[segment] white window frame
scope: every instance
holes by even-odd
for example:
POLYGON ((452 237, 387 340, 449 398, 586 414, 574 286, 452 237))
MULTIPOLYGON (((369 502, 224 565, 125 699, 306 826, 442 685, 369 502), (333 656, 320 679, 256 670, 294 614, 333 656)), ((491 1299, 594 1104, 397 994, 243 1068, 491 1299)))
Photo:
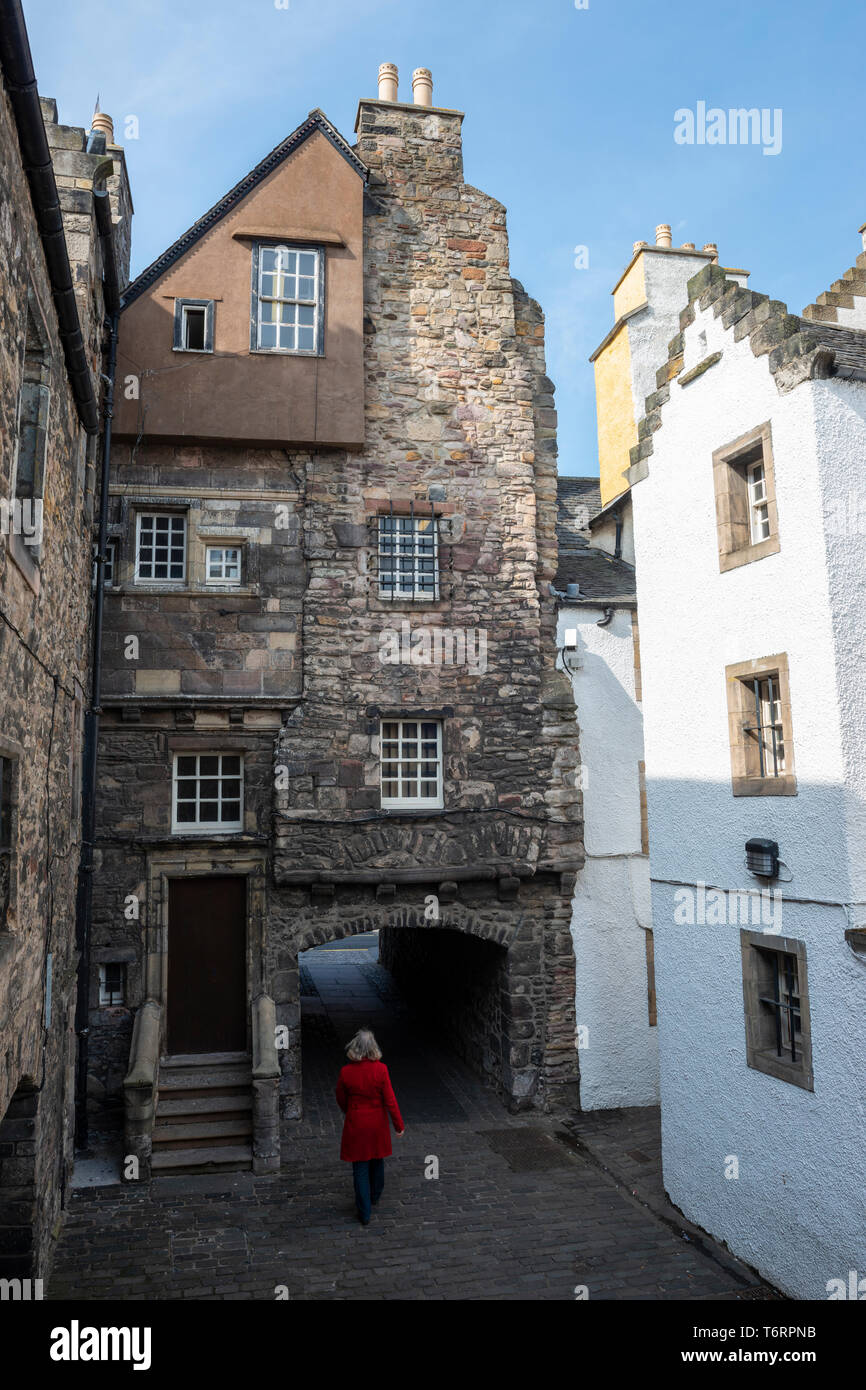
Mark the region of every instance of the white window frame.
MULTIPOLYGON (((135 583, 161 585, 182 585, 186 582, 188 537, 188 519, 185 514, 174 512, 140 511, 136 516, 135 565, 135 583), (182 523, 183 533, 182 563, 183 573, 179 578, 170 576, 162 578, 141 574, 141 534, 143 521, 155 521, 163 518, 169 518, 169 537, 173 529, 171 523, 178 520, 182 523)), ((152 568, 156 562, 155 558, 149 562, 152 568)), ((155 538, 156 532, 155 525, 152 533, 155 538)), ((172 562, 169 557, 167 563, 170 567, 172 562)), ((169 546, 169 554, 173 547, 169 546)))
POLYGON ((174 753, 172 768, 172 834, 201 834, 205 832, 212 834, 237 833, 243 830, 244 822, 244 756, 236 752, 209 749, 198 751, 182 751, 174 753), (239 796, 225 799, 239 802, 238 818, 234 821, 178 820, 178 798, 179 782, 197 782, 195 804, 197 813, 202 800, 199 784, 203 781, 217 781, 219 785, 217 797, 207 797, 208 801, 215 800, 220 808, 223 801, 221 783, 226 780, 240 781, 239 796), (217 774, 201 774, 201 758, 218 757, 219 766, 217 774), (179 760, 189 758, 197 760, 195 776, 179 775, 179 760), (224 773, 222 759, 231 757, 239 759, 239 773, 224 773))
POLYGON ((300 244, 263 242, 255 244, 253 260, 253 305, 251 347, 253 352, 299 356, 323 356, 324 308, 324 253, 321 247, 300 244), (265 302, 294 307, 294 340, 297 345, 298 326, 311 327, 297 324, 297 311, 299 307, 313 310, 312 334, 313 342, 311 347, 268 345, 262 344, 262 306, 265 302), (300 276, 300 263, 293 277, 296 287, 301 278, 314 280, 312 297, 289 294, 267 295, 262 291, 263 275, 278 273, 289 277, 289 269, 274 271, 266 270, 263 263, 265 254, 278 253, 282 256, 309 255, 315 259, 314 276, 300 276))
POLYGON ((239 544, 207 544, 205 552, 205 581, 207 585, 221 587, 238 587, 242 584, 243 568, 243 547, 239 544), (222 556, 221 566, 224 572, 226 566, 226 552, 234 552, 237 557, 237 577, 226 577, 224 573, 220 576, 212 576, 210 572, 210 557, 213 552, 220 552, 222 556))
POLYGON ((99 1007, 122 1007, 126 1001, 126 973, 123 962, 107 962, 99 964, 99 1007), (119 1001, 112 998, 107 983, 107 973, 110 966, 120 967, 121 984, 120 988, 121 996, 119 1001))
POLYGON ((430 810, 443 808, 443 725, 441 720, 419 718, 381 718, 379 734, 380 764, 380 796, 382 809, 430 810), (422 763, 433 761, 421 757, 421 730, 426 724, 436 729, 436 774, 434 795, 428 796, 397 794, 397 796, 387 795, 385 789, 387 783, 396 781, 401 788, 405 779, 404 768, 416 768, 411 777, 417 789, 420 783, 420 770, 422 763), (397 749, 395 757, 387 757, 386 745, 394 740, 386 738, 386 729, 390 726, 397 726, 397 749), (385 776, 386 763, 396 764, 398 771, 396 778, 385 776), (416 756, 404 757, 404 747, 414 742, 418 751, 416 756), (414 740, 406 731, 410 725, 418 731, 414 740))
POLYGON ((378 597, 386 602, 432 602, 439 599, 439 551, 438 518, 425 514, 416 516, 380 514, 378 518, 378 597), (432 524, 432 590, 420 588, 419 580, 430 576, 430 570, 422 570, 420 561, 431 558, 430 552, 419 547, 419 536, 432 524), (396 562, 402 559, 412 559, 411 588, 385 583, 387 575, 401 580, 405 572, 396 562), (401 551, 400 545, 402 537, 411 538, 411 553, 407 547, 401 551), (387 560, 395 562, 395 569, 385 570, 382 563, 387 560), (388 529, 388 524, 397 523, 392 531, 388 529))
POLYGON ((747 466, 746 471, 749 505, 750 537, 752 544, 758 544, 770 537, 769 501, 767 491, 766 471, 763 457, 747 466))

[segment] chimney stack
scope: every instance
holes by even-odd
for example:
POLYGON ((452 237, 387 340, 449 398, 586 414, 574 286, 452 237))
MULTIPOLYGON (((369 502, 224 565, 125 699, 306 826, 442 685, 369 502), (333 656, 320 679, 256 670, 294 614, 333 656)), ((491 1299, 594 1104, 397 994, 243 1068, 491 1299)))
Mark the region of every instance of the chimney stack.
POLYGON ((398 98, 398 67, 393 63, 387 62, 380 65, 378 73, 378 97, 380 101, 397 102, 398 98))
POLYGON ((670 224, 659 224, 656 228, 656 245, 662 247, 672 247, 672 232, 670 224))
POLYGON ((431 71, 425 68, 419 68, 414 71, 412 81, 414 104, 422 106, 432 106, 433 84, 431 71))

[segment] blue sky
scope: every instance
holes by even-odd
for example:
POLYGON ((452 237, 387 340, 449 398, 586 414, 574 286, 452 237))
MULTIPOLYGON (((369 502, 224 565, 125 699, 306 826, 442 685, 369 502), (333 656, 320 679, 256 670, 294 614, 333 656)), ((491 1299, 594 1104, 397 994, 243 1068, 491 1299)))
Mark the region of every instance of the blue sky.
POLYGON ((547 317, 548 369, 556 384, 560 423, 560 472, 569 475, 597 473, 593 373, 586 359, 613 323, 611 290, 638 239, 653 240, 656 223, 671 222, 674 244, 717 242, 722 263, 751 270, 750 285, 799 311, 853 263, 862 246, 857 230, 866 220, 866 147, 860 136, 866 8, 860 0, 734 0, 713 7, 683 0, 591 0, 579 11, 572 0, 289 0, 285 10, 270 0, 24 0, 40 94, 57 97, 61 122, 87 126, 97 90, 120 138, 126 116, 138 117, 139 139, 125 141, 135 204, 133 274, 142 269, 318 105, 351 141, 358 97, 375 95, 378 64, 386 59, 400 66, 400 99, 411 100, 411 72, 420 65, 433 69, 435 103, 464 110, 465 178, 507 204, 513 273, 542 304, 547 317), (759 146, 679 145, 674 141, 674 112, 706 106, 782 109, 781 153, 766 157, 759 146), (589 269, 574 269, 576 245, 589 247, 589 269))

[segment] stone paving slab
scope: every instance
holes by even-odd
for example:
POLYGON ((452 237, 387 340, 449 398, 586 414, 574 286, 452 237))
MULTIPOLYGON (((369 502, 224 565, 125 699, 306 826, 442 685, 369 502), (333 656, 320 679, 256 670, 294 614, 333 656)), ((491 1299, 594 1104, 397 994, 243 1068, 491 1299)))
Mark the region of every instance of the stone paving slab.
POLYGON ((584 1290, 590 1299, 621 1300, 735 1299, 774 1296, 754 1275, 706 1237, 700 1247, 676 1230, 677 1212, 655 1210, 628 1186, 616 1164, 634 1163, 652 1185, 652 1114, 613 1113, 611 1120, 578 1118, 576 1131, 551 1116, 512 1115, 460 1060, 434 1047, 396 994, 371 947, 341 957, 324 947, 307 953, 304 1042, 304 1119, 285 1127, 282 1171, 278 1175, 218 1174, 156 1179, 144 1188, 109 1186, 73 1191, 48 1291, 49 1299, 270 1300, 285 1294, 293 1300, 572 1300, 584 1290), (408 1129, 387 1164, 386 1191, 369 1227, 361 1227, 354 1214, 350 1168, 337 1158, 342 1119, 332 1095, 346 1040, 361 1024, 372 1026, 384 1050, 408 1129), (628 1158, 628 1149, 650 1158, 628 1158))

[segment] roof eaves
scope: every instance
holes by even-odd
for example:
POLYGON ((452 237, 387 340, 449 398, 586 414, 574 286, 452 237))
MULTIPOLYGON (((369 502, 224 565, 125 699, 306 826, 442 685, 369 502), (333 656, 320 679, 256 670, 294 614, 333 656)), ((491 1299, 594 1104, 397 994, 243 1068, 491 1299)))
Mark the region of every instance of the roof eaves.
POLYGON ((272 151, 134 280, 128 285, 122 297, 121 308, 126 308, 152 285, 178 259, 187 251, 313 134, 318 131, 325 137, 366 183, 368 172, 366 166, 339 133, 321 110, 313 109, 303 123, 272 151))

